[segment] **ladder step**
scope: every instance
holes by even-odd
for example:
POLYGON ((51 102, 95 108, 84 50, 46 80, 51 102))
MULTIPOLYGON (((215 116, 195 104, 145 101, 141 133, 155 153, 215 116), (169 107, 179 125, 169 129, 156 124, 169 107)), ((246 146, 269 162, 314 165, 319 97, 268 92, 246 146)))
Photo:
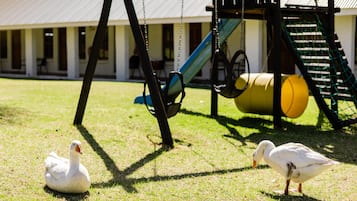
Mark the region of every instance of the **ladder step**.
POLYGON ((324 55, 320 56, 312 55, 302 55, 301 57, 302 59, 311 60, 327 61, 326 60, 329 62, 330 60, 329 56, 324 55))
POLYGON ((286 27, 291 28, 317 28, 317 25, 314 23, 297 23, 295 24, 287 24, 286 27))
POLYGON ((312 68, 310 67, 319 68, 329 68, 330 66, 330 64, 328 63, 306 63, 305 66, 309 67, 312 68))
POLYGON ((328 51, 324 51, 312 50, 299 50, 299 54, 302 56, 326 56, 328 55, 328 51))
POLYGON ((312 43, 297 43, 295 48, 299 51, 320 51, 329 52, 329 49, 326 44, 323 46, 322 47, 323 43, 314 44, 312 43))
POLYGON ((325 75, 330 75, 330 72, 328 71, 314 70, 308 70, 308 73, 311 74, 316 74, 321 76, 322 74, 322 76, 325 75))

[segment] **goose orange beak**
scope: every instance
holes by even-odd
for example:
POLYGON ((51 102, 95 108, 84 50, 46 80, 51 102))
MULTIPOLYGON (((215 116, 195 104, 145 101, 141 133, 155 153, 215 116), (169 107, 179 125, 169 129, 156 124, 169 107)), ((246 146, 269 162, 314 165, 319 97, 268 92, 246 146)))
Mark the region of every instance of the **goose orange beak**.
POLYGON ((253 159, 253 163, 252 167, 255 168, 256 168, 257 164, 258 163, 254 160, 253 159))
POLYGON ((77 145, 75 149, 75 151, 81 154, 82 154, 81 147, 77 145))

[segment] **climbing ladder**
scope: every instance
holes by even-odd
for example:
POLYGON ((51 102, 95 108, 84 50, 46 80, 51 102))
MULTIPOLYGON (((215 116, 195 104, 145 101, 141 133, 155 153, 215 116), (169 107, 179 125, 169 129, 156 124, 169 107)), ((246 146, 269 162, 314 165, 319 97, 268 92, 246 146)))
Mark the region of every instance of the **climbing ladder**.
POLYGON ((334 128, 337 129, 357 122, 357 82, 349 66, 340 42, 336 33, 333 40, 329 39, 324 14, 319 14, 311 12, 301 13, 285 12, 283 15, 282 25, 284 42, 289 46, 296 59, 296 63, 308 84, 310 90, 320 108, 325 114, 334 128))

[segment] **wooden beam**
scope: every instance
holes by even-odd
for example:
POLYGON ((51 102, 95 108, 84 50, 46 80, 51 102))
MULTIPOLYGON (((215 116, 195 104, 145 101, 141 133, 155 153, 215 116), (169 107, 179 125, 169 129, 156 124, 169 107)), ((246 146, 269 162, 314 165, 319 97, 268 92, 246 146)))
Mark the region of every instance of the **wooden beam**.
POLYGON ((145 75, 148 85, 152 101, 155 111, 155 115, 157 119, 160 128, 163 146, 170 148, 173 148, 173 142, 168 122, 164 104, 161 95, 161 90, 159 85, 153 74, 153 71, 150 59, 146 48, 145 41, 142 34, 138 21, 132 0, 124 0, 125 5, 132 30, 136 44, 140 53, 141 58, 142 62, 142 69, 145 75))
POLYGON ((274 81, 273 102, 273 118, 274 128, 282 128, 281 114, 282 116, 281 107, 281 59, 280 61, 281 55, 281 42, 282 36, 281 31, 281 15, 280 2, 279 0, 277 5, 273 5, 271 9, 272 9, 273 22, 274 34, 273 58, 274 72, 274 81))
POLYGON ((96 67, 99 54, 99 50, 102 43, 103 43, 106 31, 109 15, 111 7, 112 0, 104 0, 101 15, 99 20, 98 25, 91 50, 89 60, 86 69, 84 77, 80 96, 75 117, 73 124, 76 125, 81 125, 82 123, 85 110, 92 81, 96 67))

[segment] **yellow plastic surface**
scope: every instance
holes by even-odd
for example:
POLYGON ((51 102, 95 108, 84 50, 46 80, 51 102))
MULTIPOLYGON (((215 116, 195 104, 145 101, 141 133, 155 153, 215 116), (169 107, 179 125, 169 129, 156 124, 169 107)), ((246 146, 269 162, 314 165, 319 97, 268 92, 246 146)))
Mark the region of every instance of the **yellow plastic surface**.
MULTIPOLYGON (((236 88, 241 89, 245 86, 245 83, 249 81, 249 85, 247 89, 239 96, 235 98, 235 103, 237 107, 241 112, 250 113, 271 115, 273 112, 273 90, 274 78, 273 74, 269 73, 253 73, 249 74, 243 74, 236 82, 236 88)), ((309 94, 308 87, 303 77, 296 75, 282 75, 281 102, 281 109, 284 115, 291 118, 295 118, 300 116, 305 110, 308 102, 309 94)))

